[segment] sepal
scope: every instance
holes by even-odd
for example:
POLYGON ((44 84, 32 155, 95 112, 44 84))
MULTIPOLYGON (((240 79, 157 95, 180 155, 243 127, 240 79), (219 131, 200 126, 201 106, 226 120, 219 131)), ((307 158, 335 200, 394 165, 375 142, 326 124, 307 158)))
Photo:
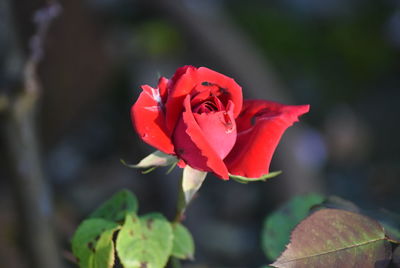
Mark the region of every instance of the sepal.
POLYGON ((166 154, 160 151, 156 151, 141 160, 139 163, 135 164, 130 164, 126 163, 126 161, 120 158, 120 162, 124 165, 130 168, 136 168, 147 169, 141 173, 147 174, 152 171, 156 168, 162 166, 172 166, 171 169, 175 166, 178 161, 176 157, 172 155, 166 154))
POLYGON ((229 177, 236 181, 240 183, 246 184, 250 182, 261 181, 265 181, 269 179, 273 178, 281 174, 283 172, 281 171, 274 171, 276 172, 271 172, 262 176, 258 178, 249 178, 237 175, 229 174, 229 177))
POLYGON ((197 191, 198 191, 207 175, 207 172, 201 171, 193 168, 188 165, 187 164, 183 171, 182 186, 182 188, 184 195, 185 202, 186 206, 190 202, 197 191))

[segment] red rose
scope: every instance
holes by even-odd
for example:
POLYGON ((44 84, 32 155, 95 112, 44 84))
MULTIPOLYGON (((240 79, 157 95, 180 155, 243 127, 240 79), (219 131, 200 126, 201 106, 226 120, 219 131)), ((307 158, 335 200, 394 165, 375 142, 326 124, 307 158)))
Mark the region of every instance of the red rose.
POLYGON ((271 159, 277 145, 282 135, 287 128, 297 121, 299 116, 309 111, 309 105, 289 106, 269 101, 257 100, 243 100, 241 87, 231 78, 204 67, 196 68, 192 66, 185 66, 178 69, 171 79, 160 77, 157 89, 146 85, 141 86, 143 90, 138 99, 131 109, 131 115, 134 127, 142 139, 147 143, 165 153, 177 156, 181 160, 178 164, 182 167, 187 164, 196 169, 213 173, 224 179, 228 179, 230 174, 253 178, 257 178, 268 173, 271 159))

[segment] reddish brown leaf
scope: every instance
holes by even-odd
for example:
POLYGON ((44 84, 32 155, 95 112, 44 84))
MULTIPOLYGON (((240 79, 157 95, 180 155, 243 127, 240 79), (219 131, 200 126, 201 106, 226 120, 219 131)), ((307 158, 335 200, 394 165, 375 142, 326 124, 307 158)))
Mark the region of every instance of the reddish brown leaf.
POLYGON ((384 231, 379 223, 369 218, 356 213, 334 209, 323 209, 314 213, 299 224, 292 233, 291 237, 291 241, 281 256, 271 265, 277 267, 339 267, 343 268, 350 267, 386 267, 391 258, 391 245, 386 239, 384 231))

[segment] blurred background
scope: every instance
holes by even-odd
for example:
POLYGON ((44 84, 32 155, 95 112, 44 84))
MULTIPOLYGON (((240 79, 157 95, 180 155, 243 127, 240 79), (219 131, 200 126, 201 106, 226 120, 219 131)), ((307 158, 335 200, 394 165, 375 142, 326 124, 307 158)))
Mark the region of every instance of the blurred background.
POLYGON ((69 241, 79 222, 103 201, 122 188, 128 188, 138 196, 141 214, 159 210, 170 219, 174 217, 177 189, 181 173, 178 167, 168 176, 162 167, 147 175, 121 165, 120 158, 133 164, 154 150, 141 141, 132 129, 129 112, 140 91, 141 84, 156 85, 159 75, 170 77, 178 67, 188 64, 208 67, 235 79, 243 88, 245 98, 267 99, 290 104, 311 104, 311 111, 285 133, 274 157, 271 170, 282 170, 283 174, 265 183, 240 184, 233 181, 225 182, 209 174, 196 199, 188 210, 185 223, 193 233, 197 248, 194 262, 186 262, 184 267, 257 267, 270 262, 260 248, 260 233, 264 217, 294 195, 312 192, 337 195, 367 208, 382 208, 400 213, 400 123, 399 118, 400 2, 395 0, 246 0, 75 0, 61 1, 27 0, 1 0, 0 9, 0 266, 13 268, 36 267, 73 267, 69 241))

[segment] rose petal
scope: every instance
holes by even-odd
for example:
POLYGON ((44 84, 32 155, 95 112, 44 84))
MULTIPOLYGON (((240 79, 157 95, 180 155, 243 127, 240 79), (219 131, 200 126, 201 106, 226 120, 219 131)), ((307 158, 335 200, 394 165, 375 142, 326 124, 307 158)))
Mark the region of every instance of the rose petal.
MULTIPOLYGON (((188 69, 193 69, 193 68, 197 69, 193 66, 189 65, 185 65, 177 69, 172 77, 170 81, 171 84, 175 84, 181 77, 181 76, 185 74, 188 69)), ((169 85, 170 87, 173 85, 169 85)))
POLYGON ((144 141, 150 145, 167 154, 174 154, 174 148, 165 125, 165 121, 159 89, 155 89, 147 85, 142 86, 143 90, 138 99, 131 109, 131 117, 133 125, 141 138, 144 141))
POLYGON ((228 111, 223 111, 199 114, 195 113, 194 117, 202 131, 207 134, 207 140, 210 145, 220 158, 224 159, 232 149, 235 143, 236 139, 236 126, 233 114, 234 106, 231 100, 228 105, 228 111))
POLYGON ((196 68, 192 66, 185 66, 180 68, 179 68, 171 79, 168 85, 168 97, 165 105, 166 107, 166 125, 168 130, 172 132, 175 127, 183 109, 183 102, 185 98, 192 90, 195 86, 195 82, 194 75, 195 77, 196 68))
POLYGON ((209 143, 206 135, 196 121, 191 109, 190 102, 190 97, 188 94, 184 101, 184 105, 185 109, 177 125, 173 135, 173 139, 178 157, 184 160, 187 164, 196 169, 213 172, 217 175, 224 179, 228 179, 228 171, 222 159, 214 150, 209 143))
POLYGON ((196 94, 192 94, 191 103, 192 108, 193 108, 200 104, 208 99, 210 99, 211 94, 211 90, 210 89, 206 89, 206 90, 199 92, 196 94))
POLYGON ((204 67, 197 68, 192 66, 185 66, 178 69, 168 83, 168 98, 166 104, 166 122, 167 128, 172 132, 182 111, 183 107, 182 103, 186 95, 191 94, 195 94, 210 90, 226 105, 230 99, 234 104, 234 117, 236 118, 239 114, 241 110, 243 100, 241 87, 231 78, 204 67))
POLYGON ((241 87, 231 78, 219 73, 205 67, 201 67, 197 69, 196 84, 203 87, 208 87, 203 85, 208 82, 210 85, 214 85, 218 86, 220 95, 219 98, 226 104, 228 103, 228 99, 232 101, 235 107, 234 110, 234 114, 235 118, 238 116, 242 108, 242 104, 243 100, 241 87))
POLYGON ((236 144, 224 161, 226 164, 230 173, 234 175, 238 175, 250 178, 257 178, 268 173, 271 160, 274 152, 284 131, 295 122, 298 121, 299 116, 309 111, 309 105, 288 106, 269 101, 255 100, 245 100, 242 112, 236 120, 238 131, 236 144), (252 126, 252 121, 256 115, 255 124, 252 126))
POLYGON ((162 103, 165 103, 167 98, 168 93, 167 90, 167 86, 169 82, 169 80, 168 79, 164 77, 160 77, 158 84, 158 89, 159 89, 162 101, 162 103))

